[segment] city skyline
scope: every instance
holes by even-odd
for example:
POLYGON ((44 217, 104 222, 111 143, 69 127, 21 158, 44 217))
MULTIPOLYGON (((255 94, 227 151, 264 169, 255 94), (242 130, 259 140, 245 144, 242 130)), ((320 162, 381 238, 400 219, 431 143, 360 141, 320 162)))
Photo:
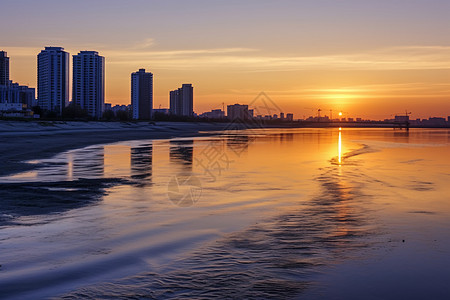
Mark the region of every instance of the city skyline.
POLYGON ((307 108, 350 112, 363 118, 380 119, 408 110, 412 111, 414 119, 448 115, 450 110, 450 26, 446 11, 450 10, 450 3, 443 1, 357 1, 336 2, 323 0, 313 2, 275 1, 256 1, 217 3, 198 1, 187 3, 176 1, 179 8, 171 22, 165 21, 173 12, 173 3, 159 3, 155 1, 135 1, 136 10, 118 1, 96 1, 88 11, 79 2, 56 6, 54 1, 26 2, 27 12, 20 10, 17 3, 7 3, 0 22, 4 27, 17 17, 17 12, 26 14, 39 30, 16 26, 4 33, 2 48, 11 56, 11 79, 36 88, 35 55, 45 46, 62 46, 71 54, 83 49, 95 49, 108 58, 105 101, 115 104, 128 104, 130 100, 129 74, 140 68, 151 69, 155 76, 154 107, 169 107, 168 91, 184 82, 192 82, 196 89, 195 111, 202 112, 221 107, 221 103, 248 103, 262 91, 270 95, 284 111, 292 111, 298 117, 310 114, 312 110, 307 108), (58 28, 41 22, 37 15, 57 18, 62 24, 58 28), (182 15, 193 15, 192 21, 182 15), (80 29, 86 31, 78 35, 80 29))
POLYGON ((96 0, 92 1, 23 0, 3 2, 0 7, 0 152, 3 160, 0 169, 0 299, 282 299, 450 299, 450 184, 450 0, 132 0, 96 0))

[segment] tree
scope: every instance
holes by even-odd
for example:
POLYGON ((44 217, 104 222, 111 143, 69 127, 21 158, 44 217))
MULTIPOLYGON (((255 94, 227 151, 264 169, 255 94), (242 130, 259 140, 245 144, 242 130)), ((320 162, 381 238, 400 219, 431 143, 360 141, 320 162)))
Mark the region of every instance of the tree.
POLYGON ((102 118, 103 120, 110 121, 115 118, 115 115, 113 111, 111 110, 105 110, 103 113, 102 118))
POLYGON ((131 120, 131 115, 129 111, 127 110, 119 110, 118 112, 117 110, 116 117, 121 121, 127 121, 131 120))
POLYGON ((74 103, 71 103, 71 104, 63 109, 62 115, 63 119, 87 119, 89 116, 87 110, 84 109, 80 106, 74 103))

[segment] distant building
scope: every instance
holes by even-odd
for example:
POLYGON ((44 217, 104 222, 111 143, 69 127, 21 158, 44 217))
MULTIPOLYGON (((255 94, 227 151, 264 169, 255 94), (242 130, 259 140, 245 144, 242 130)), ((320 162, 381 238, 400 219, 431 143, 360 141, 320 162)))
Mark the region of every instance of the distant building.
POLYGON ((285 114, 282 112, 280 112, 280 119, 283 120, 285 119, 285 114))
POLYGON ((170 92, 170 113, 173 115, 182 116, 186 116, 190 117, 194 116, 193 107, 193 89, 192 84, 183 84, 181 88, 174 90, 170 92))
POLYGON ((105 88, 105 58, 101 56, 95 51, 82 51, 78 54, 73 56, 73 86, 72 90, 74 103, 84 109, 86 109, 89 115, 95 118, 101 118, 104 106, 105 88))
POLYGON ((293 120, 293 114, 292 113, 288 113, 286 116, 286 120, 292 122, 293 120))
POLYGON ((7 52, 3 51, 0 51, 0 85, 8 85, 9 83, 9 57, 7 56, 7 52))
POLYGON ((120 111, 127 111, 131 109, 131 105, 116 105, 111 108, 111 109, 115 114, 120 111))
POLYGON ((22 117, 20 118, 26 117, 30 118, 31 117, 40 117, 37 115, 33 115, 33 111, 29 109, 27 109, 25 104, 17 103, 0 103, 0 116, 3 117, 22 117))
POLYGON ((110 103, 105 103, 104 106, 104 111, 109 110, 113 109, 112 108, 112 104, 110 103))
POLYGON ((199 117, 203 118, 214 119, 221 119, 225 118, 225 113, 223 110, 219 109, 215 109, 208 112, 206 112, 200 115, 199 117))
POLYGON ((0 82, 1 80, 0 89, 0 111, 7 112, 20 113, 22 117, 28 109, 30 112, 30 108, 35 105, 35 89, 27 86, 22 86, 17 83, 13 83, 9 78, 9 57, 7 57, 7 53, 3 51, 0 51, 0 82))
POLYGON ((0 112, 20 112, 24 109, 24 105, 20 103, 0 103, 0 112))
POLYGON ((437 127, 446 126, 447 124, 446 119, 441 117, 430 117, 429 119, 424 121, 423 124, 423 125, 433 127, 437 127))
POLYGON ((396 115, 394 119, 394 122, 399 123, 405 123, 409 122, 410 119, 408 115, 396 115))
POLYGON ((38 79, 38 104, 42 109, 56 112, 61 114, 64 107, 68 105, 69 101, 69 53, 65 52, 63 47, 45 47, 45 49, 40 52, 37 57, 38 79))
POLYGON ((227 108, 227 118, 231 120, 248 120, 250 116, 249 112, 248 105, 245 105, 236 104, 232 105, 228 105, 227 108))
POLYGON ((16 83, 11 82, 7 85, 0 85, 0 103, 21 104, 25 105, 25 108, 32 108, 35 104, 35 89, 27 86, 23 86, 16 83))
POLYGON ((168 108, 161 108, 157 109, 153 109, 153 113, 163 114, 165 115, 169 115, 170 111, 168 108))
POLYGON ((139 69, 139 71, 132 73, 131 78, 131 93, 132 115, 133 119, 149 119, 152 117, 153 101, 153 74, 149 72, 145 72, 145 69, 139 69))

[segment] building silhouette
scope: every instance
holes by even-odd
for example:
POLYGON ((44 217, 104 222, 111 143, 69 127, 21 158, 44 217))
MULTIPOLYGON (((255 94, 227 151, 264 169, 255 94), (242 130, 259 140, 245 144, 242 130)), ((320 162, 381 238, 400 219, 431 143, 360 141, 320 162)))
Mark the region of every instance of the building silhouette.
POLYGON ((0 51, 0 85, 8 85, 9 83, 9 57, 7 56, 7 52, 3 51, 0 51))
POLYGON ((0 51, 0 115, 5 116, 15 116, 20 117, 27 116, 31 116, 30 108, 35 105, 35 89, 12 82, 9 78, 9 58, 5 51, 0 51))
POLYGON ((249 110, 247 105, 233 104, 235 105, 228 105, 227 108, 227 118, 231 120, 248 120, 252 115, 249 110))
POLYGON ((97 118, 101 118, 103 110, 105 93, 105 61, 104 57, 99 55, 97 51, 82 51, 78 54, 73 56, 73 78, 72 99, 75 104, 86 110, 91 117, 97 118))
POLYGON ((170 112, 172 115, 181 116, 191 117, 194 115, 193 110, 193 89, 192 84, 183 84, 181 88, 174 90, 170 92, 170 112))
POLYGON ((149 72, 145 72, 145 69, 139 69, 139 71, 132 73, 131 78, 131 95, 132 113, 133 119, 150 119, 152 115, 153 103, 153 74, 149 72))
POLYGON ((56 112, 61 114, 64 107, 68 105, 69 101, 69 53, 65 52, 63 47, 45 47, 45 49, 40 52, 37 57, 38 79, 38 104, 42 109, 56 112))
POLYGON ((205 112, 198 116, 201 118, 217 119, 221 119, 225 118, 225 113, 223 110, 219 109, 214 109, 209 112, 205 112))
POLYGON ((286 120, 292 122, 294 118, 294 115, 292 113, 288 113, 286 116, 286 120))
MULTIPOLYGON (((0 103, 17 104, 21 105, 9 105, 9 107, 13 107, 16 111, 20 106, 20 110, 30 108, 34 106, 35 98, 35 89, 27 86, 23 86, 16 83, 10 82, 8 85, 0 85, 0 103)), ((8 106, 4 106, 5 108, 8 106)))

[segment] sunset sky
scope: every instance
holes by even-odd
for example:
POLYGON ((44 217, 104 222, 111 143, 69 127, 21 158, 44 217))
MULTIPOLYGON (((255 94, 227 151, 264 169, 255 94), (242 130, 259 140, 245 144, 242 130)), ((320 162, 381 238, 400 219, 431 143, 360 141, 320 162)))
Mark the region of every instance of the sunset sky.
POLYGON ((115 104, 130 104, 130 74, 142 67, 154 74, 154 107, 168 107, 168 92, 184 83, 193 83, 195 91, 194 110, 200 112, 222 107, 222 104, 249 103, 263 90, 286 112, 293 112, 296 117, 310 116, 316 109, 342 111, 348 116, 381 119, 410 109, 413 118, 450 115, 450 0, 271 0, 206 0, 124 1, 108 0, 76 1, 20 0, 10 1, 2 0, 0 8, 0 50, 8 51, 11 67, 11 80, 36 87, 36 55, 46 46, 61 46, 73 56, 81 50, 95 50, 106 57, 106 101, 115 104))

